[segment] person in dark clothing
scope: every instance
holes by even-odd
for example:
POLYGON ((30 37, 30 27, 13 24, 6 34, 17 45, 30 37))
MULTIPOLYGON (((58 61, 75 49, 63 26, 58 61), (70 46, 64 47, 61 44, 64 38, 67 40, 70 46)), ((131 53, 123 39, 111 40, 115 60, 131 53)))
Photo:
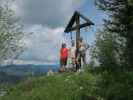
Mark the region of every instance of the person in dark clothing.
POLYGON ((79 41, 77 42, 76 55, 75 53, 76 57, 76 70, 79 70, 81 67, 81 61, 80 48, 79 41))

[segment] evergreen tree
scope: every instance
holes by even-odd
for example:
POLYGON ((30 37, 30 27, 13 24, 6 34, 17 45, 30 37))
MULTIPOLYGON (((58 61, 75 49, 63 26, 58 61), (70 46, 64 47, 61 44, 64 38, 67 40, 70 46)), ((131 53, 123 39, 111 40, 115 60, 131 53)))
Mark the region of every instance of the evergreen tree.
POLYGON ((105 68, 110 70, 111 69, 115 67, 116 68, 119 64, 120 66, 120 62, 118 61, 119 55, 117 54, 117 50, 115 49, 117 45, 116 38, 117 36, 113 34, 108 33, 110 32, 103 31, 99 31, 96 37, 95 46, 95 48, 93 48, 92 57, 95 58, 96 58, 96 59, 99 63, 101 67, 105 68))
POLYGON ((131 0, 96 0, 96 4, 100 9, 101 10, 105 11, 109 16, 109 18, 104 20, 105 24, 104 22, 104 27, 106 31, 107 31, 111 34, 117 34, 117 41, 118 39, 117 43, 120 45, 118 45, 113 49, 116 49, 118 54, 122 54, 123 55, 119 55, 121 62, 122 65, 127 67, 131 68, 133 64, 133 44, 132 46, 133 40, 133 1, 131 0))

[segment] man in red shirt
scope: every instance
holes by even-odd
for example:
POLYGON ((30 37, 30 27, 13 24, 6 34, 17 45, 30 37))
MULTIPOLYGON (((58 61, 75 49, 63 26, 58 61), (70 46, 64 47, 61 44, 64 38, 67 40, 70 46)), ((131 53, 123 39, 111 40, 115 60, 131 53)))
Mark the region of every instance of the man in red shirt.
POLYGON ((67 50, 66 45, 67 44, 63 43, 61 48, 60 51, 60 70, 61 72, 65 71, 65 66, 67 65, 68 53, 68 48, 67 50))

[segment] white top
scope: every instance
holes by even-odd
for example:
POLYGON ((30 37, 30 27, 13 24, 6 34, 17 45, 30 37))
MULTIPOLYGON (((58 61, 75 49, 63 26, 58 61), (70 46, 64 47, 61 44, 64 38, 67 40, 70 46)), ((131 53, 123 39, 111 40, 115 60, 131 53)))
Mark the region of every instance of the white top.
POLYGON ((53 70, 50 69, 47 73, 47 76, 50 76, 54 74, 53 70))
POLYGON ((71 47, 70 50, 70 56, 71 58, 75 58, 76 47, 71 47))

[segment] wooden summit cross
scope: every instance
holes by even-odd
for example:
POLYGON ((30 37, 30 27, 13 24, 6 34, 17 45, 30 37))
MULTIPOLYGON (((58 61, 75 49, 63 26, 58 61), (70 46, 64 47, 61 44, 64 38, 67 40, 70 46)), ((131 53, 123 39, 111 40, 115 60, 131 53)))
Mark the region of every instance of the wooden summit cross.
MULTIPOLYGON (((94 23, 87 18, 81 14, 79 12, 75 11, 72 17, 65 30, 63 31, 66 33, 73 32, 71 31, 76 31, 76 45, 77 43, 78 39, 79 41, 80 35, 80 29, 88 26, 94 25, 94 23), (82 24, 80 24, 80 18, 81 18, 86 22, 82 24), (75 26, 73 25, 76 24, 75 26)), ((76 47, 77 47, 78 46, 76 46, 76 47)))

